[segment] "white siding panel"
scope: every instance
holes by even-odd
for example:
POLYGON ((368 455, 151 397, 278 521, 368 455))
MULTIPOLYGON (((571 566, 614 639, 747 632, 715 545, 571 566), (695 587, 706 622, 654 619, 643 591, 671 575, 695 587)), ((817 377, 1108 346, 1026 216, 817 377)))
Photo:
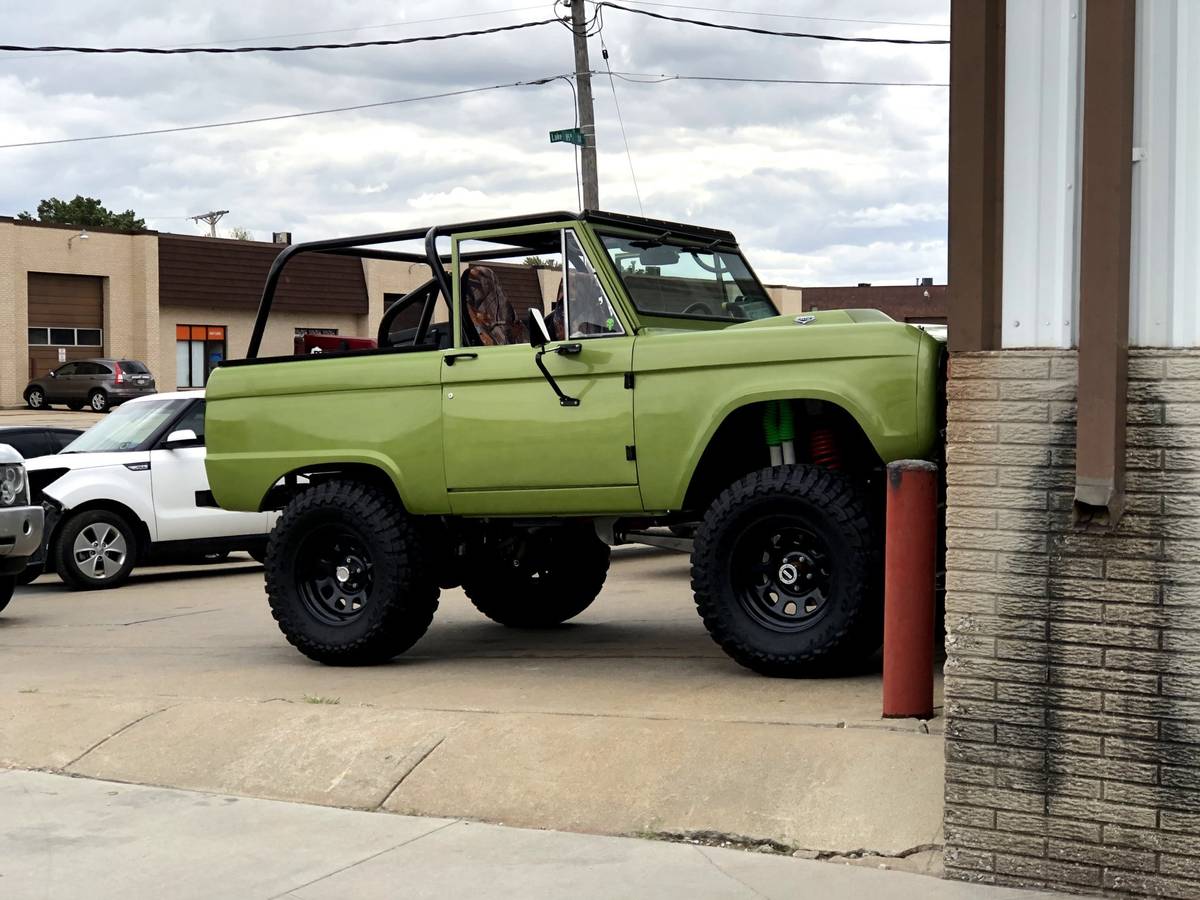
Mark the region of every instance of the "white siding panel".
POLYGON ((1002 347, 1073 347, 1078 288, 1080 138, 1082 0, 1009 0, 1006 18, 1003 305, 1002 347))
POLYGON ((1138 6, 1137 61, 1134 132, 1133 205, 1131 260, 1130 345, 1176 347, 1200 345, 1200 197, 1200 65, 1200 4, 1192 0, 1140 0, 1138 6))

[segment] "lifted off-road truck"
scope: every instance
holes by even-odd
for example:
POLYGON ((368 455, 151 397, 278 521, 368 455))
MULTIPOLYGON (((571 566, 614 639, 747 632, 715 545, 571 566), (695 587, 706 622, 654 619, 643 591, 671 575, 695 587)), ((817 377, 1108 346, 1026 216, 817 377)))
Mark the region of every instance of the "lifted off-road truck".
POLYGON ((942 345, 921 331, 870 309, 781 316, 727 231, 590 211, 534 215, 294 245, 281 252, 268 277, 246 359, 227 362, 213 374, 207 389, 207 470, 215 500, 227 510, 283 510, 266 552, 266 588, 273 613, 286 638, 308 657, 330 664, 379 664, 409 649, 429 627, 441 589, 461 585, 481 613, 515 628, 558 625, 587 609, 603 588, 611 545, 628 533, 661 526, 694 529, 692 584, 699 613, 714 640, 739 663, 764 674, 790 676, 878 648, 881 629, 881 513, 884 465, 894 459, 929 457, 934 450, 942 345), (260 358, 277 283, 290 260, 311 251, 428 264, 432 278, 386 309, 373 348, 260 358), (517 301, 504 287, 505 260, 536 262, 541 299, 517 301), (416 252, 379 247, 421 240, 416 252))

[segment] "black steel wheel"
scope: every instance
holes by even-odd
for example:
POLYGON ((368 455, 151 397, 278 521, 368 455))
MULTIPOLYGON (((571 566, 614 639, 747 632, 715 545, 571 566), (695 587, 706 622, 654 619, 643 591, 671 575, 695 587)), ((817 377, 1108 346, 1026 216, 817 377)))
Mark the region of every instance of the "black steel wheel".
POLYGON ((750 474, 731 485, 711 504, 696 535, 692 559, 692 582, 697 608, 712 638, 738 663, 764 675, 791 677, 811 674, 828 664, 852 662, 851 657, 869 657, 878 647, 882 624, 880 543, 858 486, 846 476, 821 467, 796 465, 770 468, 750 474))
POLYGON ((513 628, 543 628, 557 626, 583 612, 599 594, 605 581, 610 559, 609 547, 598 538, 589 522, 488 535, 486 541, 472 550, 462 581, 463 590, 478 610, 497 623, 513 628))
POLYGON ((393 499, 374 487, 357 482, 333 481, 311 487, 294 498, 284 511, 269 540, 265 559, 266 587, 272 613, 286 639, 309 658, 331 665, 365 665, 385 662, 411 647, 426 632, 438 604, 439 590, 426 562, 427 554, 414 522, 393 499))

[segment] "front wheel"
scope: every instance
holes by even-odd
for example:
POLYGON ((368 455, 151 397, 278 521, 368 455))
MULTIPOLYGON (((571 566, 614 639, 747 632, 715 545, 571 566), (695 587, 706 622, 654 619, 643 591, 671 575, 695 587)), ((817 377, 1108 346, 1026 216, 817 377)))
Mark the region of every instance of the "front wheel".
POLYGON ((88 404, 92 411, 100 413, 107 412, 110 406, 108 395, 103 390, 95 390, 89 395, 88 404))
POLYGON ((0 576, 0 612, 6 607, 14 594, 16 583, 16 576, 7 575, 5 576, 0 576))
POLYGON ((331 481, 309 488, 289 503, 271 534, 265 560, 266 587, 272 613, 286 639, 309 658, 329 665, 366 665, 386 662, 411 647, 426 632, 438 604, 439 589, 425 562, 427 558, 412 520, 396 503, 375 488, 357 482, 331 481))
POLYGON ((22 586, 29 585, 44 573, 44 568, 42 564, 31 564, 25 568, 22 572, 15 576, 16 584, 22 586))
POLYGON ((83 512, 69 519, 62 525, 55 543, 55 569, 71 590, 90 590, 114 588, 126 582, 135 564, 137 553, 137 535, 131 523, 118 513, 108 510, 93 510, 83 512))
POLYGON ((712 638, 738 663, 765 675, 791 677, 807 674, 824 663, 847 662, 852 654, 868 655, 877 648, 881 625, 879 580, 881 553, 858 487, 845 476, 816 466, 796 465, 763 469, 737 481, 713 502, 697 532, 692 559, 692 584, 697 607, 712 638))
POLYGON ((47 399, 43 390, 39 387, 32 387, 26 392, 25 397, 27 405, 30 409, 38 410, 43 409, 48 407, 47 399))
POLYGON ((465 593, 478 610, 497 623, 513 628, 544 628, 558 625, 582 613, 599 594, 605 580, 610 560, 610 550, 588 525, 575 526, 554 526, 521 532, 483 544, 468 561, 462 584, 465 593))

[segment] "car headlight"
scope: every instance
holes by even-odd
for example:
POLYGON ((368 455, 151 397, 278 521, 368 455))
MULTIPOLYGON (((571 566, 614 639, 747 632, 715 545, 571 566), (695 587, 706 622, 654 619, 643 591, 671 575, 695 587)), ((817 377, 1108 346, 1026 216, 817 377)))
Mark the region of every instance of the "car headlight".
POLYGON ((0 467, 0 507, 10 507, 24 502, 26 495, 26 483, 24 467, 18 464, 7 464, 0 467))

